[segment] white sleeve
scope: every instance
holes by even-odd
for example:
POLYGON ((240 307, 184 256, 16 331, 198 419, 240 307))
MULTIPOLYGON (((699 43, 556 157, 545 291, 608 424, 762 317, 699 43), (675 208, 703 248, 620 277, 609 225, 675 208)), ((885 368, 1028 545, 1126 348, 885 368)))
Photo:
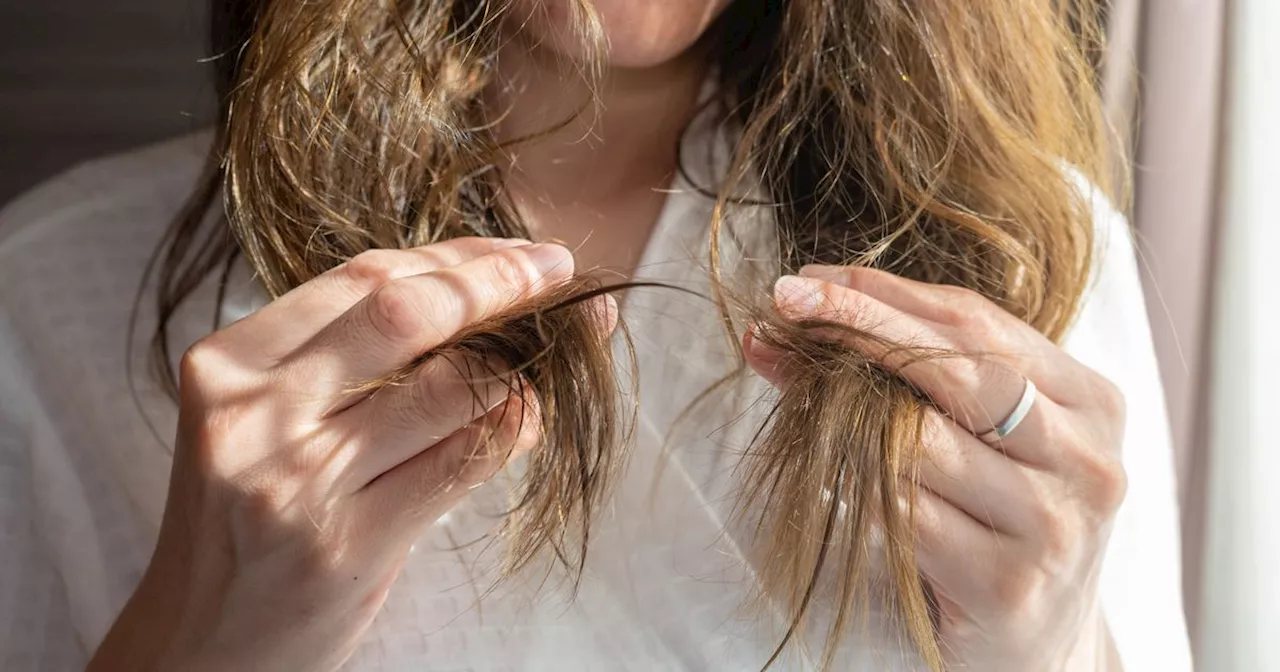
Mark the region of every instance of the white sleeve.
POLYGON ((89 659, 73 626, 62 580, 50 561, 36 524, 28 430, 22 423, 23 413, 18 382, 24 379, 13 354, 14 343, 0 310, 0 670, 37 670, 44 671, 83 670, 89 659))
POLYGON ((1127 421, 1122 455, 1129 485, 1126 497, 1118 513, 1102 571, 1100 590, 1102 606, 1126 672, 1190 672, 1192 664, 1181 596, 1179 521, 1174 455, 1159 372, 1150 330, 1133 239, 1127 220, 1099 198, 1094 204, 1099 236, 1095 280, 1079 319, 1065 343, 1068 352, 1118 385, 1126 397, 1127 421))

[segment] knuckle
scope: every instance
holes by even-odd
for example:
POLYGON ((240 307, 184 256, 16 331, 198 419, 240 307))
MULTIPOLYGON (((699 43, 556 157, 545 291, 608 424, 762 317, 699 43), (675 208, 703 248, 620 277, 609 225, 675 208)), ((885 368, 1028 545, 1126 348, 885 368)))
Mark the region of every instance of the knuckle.
POLYGON ((1078 544, 1078 519, 1075 512, 1062 497, 1060 486, 1055 479, 1042 477, 1027 477, 1024 488, 1030 495, 1021 508, 1025 511, 1026 519, 1032 527, 1029 537, 1036 540, 1036 555, 1047 567, 1056 567, 1072 555, 1078 544))
POLYGON ((378 334, 384 338, 393 341, 409 340, 420 334, 427 325, 423 312, 416 298, 407 284, 399 281, 393 281, 374 290, 369 299, 369 321, 378 334))
POLYGON ((1033 493, 1026 507, 1027 514, 1035 529, 1043 533, 1056 533, 1059 524, 1057 508, 1049 495, 1043 492, 1043 488, 1037 484, 1033 484, 1030 489, 1033 493))
POLYGON ((969 288, 946 286, 943 291, 942 298, 938 304, 939 321, 966 332, 985 334, 1000 334, 1003 330, 999 322, 1000 310, 989 299, 978 292, 969 288))
POLYGON ((462 236, 423 248, 444 253, 449 258, 450 264, 461 263, 469 258, 476 258, 510 246, 510 239, 480 236, 462 236))
POLYGON ((500 284, 506 286, 514 288, 523 288, 532 284, 535 276, 531 269, 532 262, 528 260, 527 253, 514 251, 503 251, 490 256, 494 274, 500 284))
POLYGON ((1021 611, 1026 605, 1032 601, 1041 581, 1039 573, 1032 565, 1020 565, 998 572, 994 580, 993 591, 993 597, 998 607, 1007 612, 1014 612, 1021 611))
POLYGON ((986 297, 976 290, 966 287, 948 285, 948 289, 953 295, 955 303, 960 307, 971 310, 976 309, 982 309, 988 307, 990 304, 986 297))
POLYGON ((423 413, 437 413, 458 407, 460 398, 467 394, 465 382, 461 380, 457 369, 465 366, 465 364, 455 364, 454 359, 448 355, 440 355, 435 360, 423 366, 415 377, 411 390, 409 405, 400 412, 412 417, 403 419, 419 422, 423 413))
POLYGON ((1120 459, 1112 455, 1094 452, 1081 461, 1084 474, 1084 480, 1088 482, 1091 504, 1098 513, 1109 514, 1117 510, 1127 494, 1128 482, 1127 473, 1120 459))
POLYGON ((493 374, 474 361, 454 353, 441 353, 425 363, 413 374, 403 395, 397 395, 397 400, 385 407, 386 419, 398 427, 421 426, 427 417, 448 421, 454 426, 462 426, 485 414, 504 391, 504 384, 491 380, 493 374))
POLYGON ((975 291, 968 288, 949 285, 939 286, 939 298, 937 309, 942 322, 955 326, 969 326, 981 319, 986 307, 986 299, 975 291))
POLYGON ((452 353, 442 353, 420 369, 414 384, 411 397, 413 406, 411 412, 447 412, 480 411, 480 408, 470 408, 479 405, 483 400, 476 397, 477 391, 469 381, 476 375, 476 367, 468 358, 452 353))
MULTIPOLYGON (((970 391, 985 389, 984 384, 990 376, 991 363, 980 357, 962 356, 949 357, 943 360, 941 368, 942 377, 940 389, 953 391, 958 395, 969 395, 970 391)), ((957 403, 962 400, 956 398, 957 403)))
MULTIPOLYGON (((452 355, 444 354, 433 358, 418 368, 411 377, 403 394, 397 394, 394 402, 384 407, 385 420, 396 427, 409 428, 421 426, 432 420, 451 421, 459 420, 461 424, 483 411, 480 402, 472 392, 464 378, 456 370, 452 355), (469 410, 473 411, 470 417, 463 417, 469 410)), ((440 435, 436 440, 446 438, 440 435)))
POLYGON ((394 279, 398 255, 396 251, 381 249, 373 249, 359 253, 343 265, 343 272, 349 281, 356 287, 366 293, 372 291, 394 279))
POLYGON ((942 400, 955 406, 960 421, 976 431, 986 431, 1000 422, 1009 415, 1017 401, 1016 397, 1011 400, 1002 397, 997 401, 977 392, 984 390, 1016 390, 1020 393, 1025 383, 1023 377, 1015 370, 1001 362, 983 355, 959 355, 942 360, 939 390, 950 398, 942 400))
POLYGON ((1070 526, 1066 520, 1058 513, 1041 514, 1040 537, 1042 544, 1042 553, 1045 559, 1055 561, 1068 557, 1074 549, 1074 537, 1070 526))
POLYGON ((227 370, 230 358, 218 343, 215 335, 199 340, 187 349, 181 357, 179 365, 179 383, 181 388, 199 393, 202 398, 214 392, 215 382, 219 372, 227 370))
POLYGON ((1093 383, 1093 393, 1098 409, 1106 419, 1119 423, 1124 423, 1127 411, 1127 403, 1124 395, 1118 386, 1107 378, 1099 374, 1092 375, 1093 383))
POLYGON ((867 267, 855 266, 843 266, 838 269, 832 277, 831 282, 865 293, 873 289, 883 280, 880 272, 867 267))

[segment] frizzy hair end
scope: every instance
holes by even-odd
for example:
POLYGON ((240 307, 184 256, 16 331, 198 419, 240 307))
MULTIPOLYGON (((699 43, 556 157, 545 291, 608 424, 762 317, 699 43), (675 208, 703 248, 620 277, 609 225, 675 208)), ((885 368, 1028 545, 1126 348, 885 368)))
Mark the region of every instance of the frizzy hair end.
MULTIPOLYGON (((541 439, 523 460, 520 481, 495 537, 505 539, 506 550, 501 577, 510 577, 548 556, 563 570, 571 585, 576 586, 586 561, 591 522, 625 463, 636 411, 625 407, 615 371, 615 353, 621 353, 632 368, 630 341, 622 325, 619 343, 615 346, 609 335, 617 321, 616 310, 604 295, 638 286, 642 283, 604 286, 589 275, 579 275, 514 304, 502 313, 472 325, 448 341, 382 377, 353 386, 350 391, 354 397, 373 396, 386 387, 401 384, 432 359, 447 359, 470 385, 498 381, 512 396, 522 399, 520 424, 533 423, 541 439)), ((511 448, 479 446, 478 450, 511 448)))

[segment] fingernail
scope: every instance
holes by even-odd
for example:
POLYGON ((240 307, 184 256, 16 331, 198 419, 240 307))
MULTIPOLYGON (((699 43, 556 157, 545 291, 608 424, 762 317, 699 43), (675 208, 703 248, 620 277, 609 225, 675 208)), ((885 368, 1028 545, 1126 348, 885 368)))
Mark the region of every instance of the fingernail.
POLYGON ((756 324, 751 327, 744 336, 744 350, 749 357, 750 364, 758 373, 771 383, 777 385, 781 378, 783 358, 783 354, 760 340, 760 325, 756 324))
POLYGON ((805 277, 818 279, 839 284, 846 284, 845 280, 847 273, 848 267, 816 264, 810 264, 802 267, 799 271, 798 275, 805 277))
POLYGON ((494 239, 493 244, 495 248, 502 249, 532 245, 532 241, 518 238, 508 238, 504 239, 494 239))
POLYGON ((547 243, 529 245, 521 248, 539 270, 545 273, 561 268, 572 270, 572 256, 568 249, 560 245, 547 243))
POLYGON ((813 279, 789 275, 781 276, 776 282, 774 289, 775 300, 779 309, 789 312, 801 314, 811 313, 821 305, 824 299, 824 294, 821 281, 813 279))
POLYGON ((616 299, 612 295, 604 294, 605 305, 604 314, 605 322, 608 334, 612 334, 616 329, 619 323, 619 307, 616 299))
POLYGON ((593 318, 597 326, 601 331, 601 336, 606 338, 614 332, 619 322, 619 313, 617 301, 613 296, 607 294, 593 298, 588 304, 593 318))

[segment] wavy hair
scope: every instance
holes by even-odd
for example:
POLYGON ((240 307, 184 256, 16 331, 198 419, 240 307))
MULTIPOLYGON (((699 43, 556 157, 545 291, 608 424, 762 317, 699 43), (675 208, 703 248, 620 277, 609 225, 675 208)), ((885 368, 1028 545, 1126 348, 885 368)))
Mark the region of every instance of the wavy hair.
MULTIPOLYGON (((1105 130, 1090 62, 1101 46, 1094 0, 735 0, 704 39, 718 79, 714 107, 735 138, 732 162, 723 178, 706 189, 716 203, 708 249, 716 288, 726 286, 717 254, 744 194, 762 187, 780 245, 779 269, 789 273, 808 263, 861 265, 976 291, 1055 340, 1065 335, 1087 286, 1093 245, 1090 206, 1072 171, 1109 193, 1105 130)), ((526 236, 528 231, 505 195, 496 141, 480 93, 491 82, 506 4, 500 0, 214 0, 212 28, 221 116, 206 175, 158 249, 150 274, 159 280, 154 362, 171 382, 166 324, 194 287, 242 253, 275 296, 368 249, 420 245, 461 235, 526 236), (226 225, 207 225, 224 194, 226 225)), ((829 667, 858 607, 870 598, 868 534, 882 528, 892 604, 904 632, 933 670, 942 667, 930 590, 916 570, 911 507, 898 508, 898 498, 913 502, 926 398, 894 372, 866 356, 819 339, 809 327, 781 321, 760 298, 719 293, 721 312, 731 330, 742 326, 731 304, 745 302, 766 344, 801 355, 792 377, 741 463, 741 511, 755 519, 761 596, 783 607, 790 621, 769 665, 808 627, 820 582, 830 582, 834 616, 827 627, 822 663, 829 667)), ((609 348, 592 345, 591 310, 573 297, 602 290, 586 283, 525 307, 444 349, 497 353, 516 369, 511 385, 532 391, 541 403, 545 444, 532 460, 505 531, 514 539, 514 571, 547 548, 580 571, 591 517, 623 459, 626 433, 609 348)), ((602 43, 587 0, 578 1, 578 26, 588 47, 602 43)), ((598 50, 588 49, 583 75, 599 72, 598 50)), ((846 328, 852 338, 875 339, 869 332, 846 328)))

